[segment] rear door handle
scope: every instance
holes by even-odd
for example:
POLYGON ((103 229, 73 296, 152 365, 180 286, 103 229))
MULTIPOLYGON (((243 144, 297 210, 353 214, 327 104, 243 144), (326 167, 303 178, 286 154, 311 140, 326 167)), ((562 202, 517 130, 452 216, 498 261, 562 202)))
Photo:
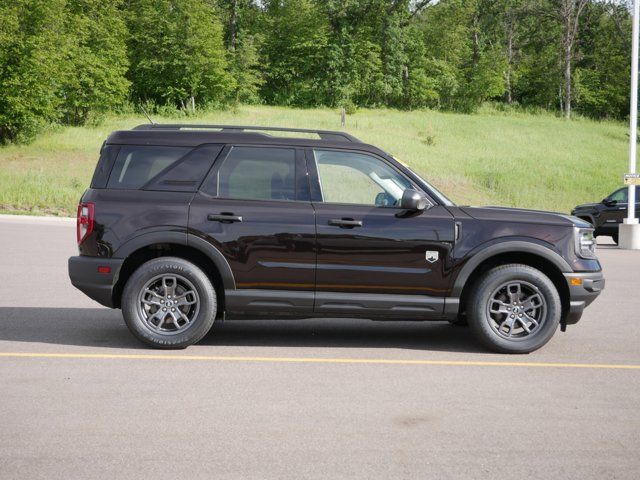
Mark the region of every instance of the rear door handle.
POLYGON ((338 226, 342 228, 347 228, 362 227, 363 223, 361 220, 356 220, 349 218, 343 218, 341 219, 330 219, 328 222, 329 225, 334 226, 338 226))
POLYGON ((227 212, 223 212, 219 214, 209 214, 206 219, 210 221, 215 221, 223 223, 227 223, 242 222, 242 216, 238 216, 227 212))

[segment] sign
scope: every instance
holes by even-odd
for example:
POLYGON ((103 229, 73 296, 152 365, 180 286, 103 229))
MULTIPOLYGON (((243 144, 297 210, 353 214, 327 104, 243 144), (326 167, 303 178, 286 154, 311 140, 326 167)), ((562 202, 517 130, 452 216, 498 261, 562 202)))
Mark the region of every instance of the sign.
POLYGON ((624 185, 633 185, 640 186, 640 173, 631 173, 627 174, 624 174, 623 181, 624 181, 624 185))

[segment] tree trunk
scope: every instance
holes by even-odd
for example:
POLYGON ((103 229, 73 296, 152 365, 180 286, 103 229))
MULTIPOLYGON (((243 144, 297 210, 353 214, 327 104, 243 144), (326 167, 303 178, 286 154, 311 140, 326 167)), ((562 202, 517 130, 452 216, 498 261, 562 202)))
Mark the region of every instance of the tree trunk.
POLYGON ((572 84, 572 63, 573 47, 578 33, 579 19, 580 15, 588 0, 561 0, 559 15, 563 25, 562 45, 563 49, 564 77, 564 115, 567 119, 571 118, 572 84))
POLYGON ((566 45, 564 55, 564 81, 565 85, 564 92, 564 115, 566 119, 571 119, 571 104, 572 94, 571 90, 572 76, 571 66, 572 54, 572 50, 571 45, 566 45))
POLYGON ((477 14, 475 14, 472 21, 473 28, 472 43, 472 59, 474 70, 478 66, 479 62, 480 55, 479 38, 479 18, 477 14))
POLYGON ((238 10, 238 0, 231 0, 231 8, 229 24, 229 49, 234 52, 236 48, 237 38, 237 32, 238 10))
POLYGON ((511 17, 510 13, 507 28, 507 60, 508 58, 507 69, 505 74, 506 92, 506 100, 509 105, 512 104, 512 94, 511 77, 513 61, 513 41, 514 31, 513 20, 511 17))

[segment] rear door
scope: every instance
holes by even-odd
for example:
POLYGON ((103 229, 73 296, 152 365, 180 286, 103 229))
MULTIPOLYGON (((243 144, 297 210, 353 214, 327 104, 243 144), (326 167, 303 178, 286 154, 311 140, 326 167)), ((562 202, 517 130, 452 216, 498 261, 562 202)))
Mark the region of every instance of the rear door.
POLYGON ((450 254, 454 239, 454 219, 447 209, 434 203, 428 209, 417 214, 407 214, 396 206, 406 188, 420 189, 392 165, 381 158, 364 152, 322 149, 308 149, 307 154, 308 167, 312 181, 313 203, 316 213, 317 237, 316 312, 394 315, 426 318, 437 317, 442 314, 445 294, 448 287, 448 273, 450 254))
POLYGON ((231 314, 281 313, 307 314, 312 312, 315 280, 315 228, 314 211, 310 201, 303 151, 292 147, 251 146, 237 145, 226 147, 192 201, 189 214, 189 231, 205 239, 221 252, 229 264, 235 278, 236 290, 226 292, 227 311, 231 314))

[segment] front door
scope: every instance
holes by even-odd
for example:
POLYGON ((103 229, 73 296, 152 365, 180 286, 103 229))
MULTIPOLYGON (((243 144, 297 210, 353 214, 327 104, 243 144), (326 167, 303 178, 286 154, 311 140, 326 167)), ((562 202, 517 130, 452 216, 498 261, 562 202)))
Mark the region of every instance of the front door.
POLYGON ((317 312, 346 312, 428 318, 441 316, 448 284, 447 269, 454 238, 454 219, 445 207, 434 205, 419 214, 408 214, 396 206, 405 188, 418 188, 397 169, 380 157, 364 153, 340 150, 310 149, 307 153, 307 161, 315 197, 313 203, 316 212, 317 246, 316 296, 315 308, 317 312))
POLYGON ((189 231, 208 241, 224 255, 234 275, 236 290, 226 292, 226 309, 229 314, 291 313, 304 315, 312 312, 315 280, 315 234, 314 211, 309 199, 309 191, 303 152, 294 148, 259 146, 235 146, 225 148, 201 188, 192 201, 189 216, 189 231))
POLYGON ((605 230, 617 231, 618 226, 627 215, 628 199, 628 188, 622 188, 611 194, 607 199, 611 203, 605 204, 601 214, 601 227, 605 230))

